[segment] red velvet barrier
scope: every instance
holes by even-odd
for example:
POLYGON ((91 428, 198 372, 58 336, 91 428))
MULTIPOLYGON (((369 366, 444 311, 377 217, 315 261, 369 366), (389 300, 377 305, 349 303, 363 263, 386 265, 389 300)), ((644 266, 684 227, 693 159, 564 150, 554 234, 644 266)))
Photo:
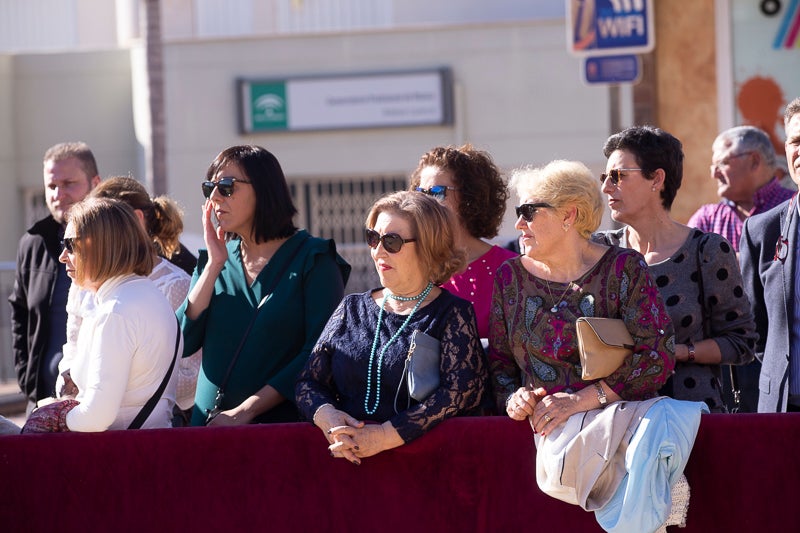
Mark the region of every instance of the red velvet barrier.
MULTIPOLYGON (((543 495, 536 486, 534 472, 535 450, 529 426, 503 417, 451 419, 411 444, 362 461, 360 467, 329 456, 323 435, 308 423, 236 428, 120 431, 97 434, 67 434, 0 437, 0 531, 60 532, 81 531, 361 531, 506 531, 585 532, 600 531, 593 514, 543 495)), ((775 415, 705 415, 686 473, 692 492, 687 528, 681 532, 780 531, 792 522, 800 472, 800 455, 795 450, 800 438, 800 414, 775 415)))

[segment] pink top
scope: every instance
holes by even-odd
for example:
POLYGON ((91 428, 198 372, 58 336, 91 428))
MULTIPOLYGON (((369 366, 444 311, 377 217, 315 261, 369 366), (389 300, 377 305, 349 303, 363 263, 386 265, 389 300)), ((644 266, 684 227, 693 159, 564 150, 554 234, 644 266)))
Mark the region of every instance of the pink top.
POLYGON ((441 287, 458 296, 469 301, 473 304, 476 315, 479 336, 487 339, 489 330, 489 316, 492 299, 492 294, 495 273, 501 264, 507 260, 518 256, 518 254, 508 249, 493 245, 490 250, 470 263, 464 272, 454 275, 446 282, 441 287))

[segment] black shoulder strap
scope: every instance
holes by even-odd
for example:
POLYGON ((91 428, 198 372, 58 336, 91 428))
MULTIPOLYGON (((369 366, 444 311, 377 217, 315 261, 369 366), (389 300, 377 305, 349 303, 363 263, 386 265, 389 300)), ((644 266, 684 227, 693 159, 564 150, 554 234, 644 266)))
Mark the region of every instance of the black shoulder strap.
MULTIPOLYGON (((244 344, 253 326, 261 306, 272 293, 288 268, 299 253, 305 243, 310 237, 310 235, 306 235, 295 248, 269 286, 251 319, 229 364, 229 366, 217 392, 217 401, 214 403, 221 403, 227 383, 240 354, 244 344)), ((215 409, 221 406, 215 405, 215 409)))
POLYGON ((139 429, 150 415, 158 402, 161 398, 172 375, 179 348, 181 336, 181 330, 180 325, 176 317, 177 330, 174 353, 170 366, 164 378, 156 391, 142 408, 135 418, 128 427, 127 429, 139 429))

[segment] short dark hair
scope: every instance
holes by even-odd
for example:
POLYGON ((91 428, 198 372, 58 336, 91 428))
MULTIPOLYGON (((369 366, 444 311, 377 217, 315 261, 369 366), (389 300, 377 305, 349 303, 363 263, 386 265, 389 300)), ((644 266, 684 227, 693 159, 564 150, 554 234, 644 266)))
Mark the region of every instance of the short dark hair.
POLYGON ((97 164, 94 156, 88 144, 84 142, 64 142, 50 147, 45 153, 43 160, 44 163, 51 162, 56 162, 72 158, 77 159, 89 182, 95 177, 99 175, 97 164))
POLYGON ((461 223, 474 238, 492 238, 497 235, 504 215, 508 198, 508 188, 501 174, 488 152, 475 149, 470 143, 459 147, 449 146, 441 146, 431 149, 422 156, 416 170, 412 173, 410 186, 412 190, 420 185, 420 174, 425 167, 431 166, 452 172, 459 194, 460 201, 457 210, 461 223))
POLYGON ((664 188, 661 192, 662 207, 669 210, 681 185, 682 179, 684 155, 682 149, 682 143, 674 136, 658 128, 651 126, 633 126, 609 137, 603 148, 603 153, 607 159, 612 153, 618 150, 628 151, 635 157, 637 165, 642 169, 643 176, 647 179, 653 179, 652 174, 659 168, 663 170, 665 174, 664 188))
POLYGON ((231 164, 237 165, 250 181, 256 196, 256 203, 252 231, 253 237, 257 243, 292 236, 298 229, 293 223, 293 218, 297 213, 282 169, 276 157, 263 147, 252 145, 239 145, 228 148, 220 153, 209 166, 206 176, 207 180, 212 181, 220 169, 231 164))

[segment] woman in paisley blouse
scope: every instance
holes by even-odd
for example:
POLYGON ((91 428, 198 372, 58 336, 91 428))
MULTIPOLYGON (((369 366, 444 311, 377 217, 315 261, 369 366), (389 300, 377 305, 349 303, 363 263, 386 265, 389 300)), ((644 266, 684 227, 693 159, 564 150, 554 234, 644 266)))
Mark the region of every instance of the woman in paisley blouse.
POLYGON ((427 195, 405 191, 384 196, 374 204, 367 217, 366 241, 383 287, 366 292, 347 296, 332 315, 297 382, 296 402, 302 414, 322 430, 332 455, 360 464, 361 459, 404 444, 420 436, 446 418, 471 412, 480 404, 486 386, 487 372, 472 304, 438 287, 465 264, 464 253, 454 247, 454 225, 449 210, 427 195), (411 400, 403 376, 404 365, 415 329, 438 340, 440 349, 439 386, 419 402, 411 400))
POLYGON ((517 228, 522 232, 525 255, 502 264, 495 279, 490 330, 489 362, 499 410, 515 420, 530 418, 534 430, 546 435, 564 423, 572 414, 599 408, 618 400, 641 400, 653 397, 671 374, 674 366, 673 329, 656 286, 641 255, 634 251, 592 242, 588 239, 601 221, 603 202, 594 177, 586 166, 578 162, 554 161, 541 168, 524 168, 513 173, 512 183, 523 203, 517 209, 517 228), (623 319, 635 343, 634 351, 614 373, 592 382, 582 381, 575 322, 581 316, 623 319))
POLYGON ((606 141, 603 151, 608 160, 606 174, 602 175, 602 192, 606 194, 613 219, 627 225, 618 230, 600 233, 594 237, 604 243, 630 248, 642 253, 664 299, 676 333, 675 353, 677 362, 675 374, 660 393, 682 400, 705 401, 712 411, 724 411, 721 389, 721 364, 738 365, 752 362, 756 337, 755 324, 734 249, 723 237, 714 233, 703 233, 671 219, 670 209, 682 182, 683 153, 680 141, 665 131, 649 126, 636 126, 615 134, 606 141))

